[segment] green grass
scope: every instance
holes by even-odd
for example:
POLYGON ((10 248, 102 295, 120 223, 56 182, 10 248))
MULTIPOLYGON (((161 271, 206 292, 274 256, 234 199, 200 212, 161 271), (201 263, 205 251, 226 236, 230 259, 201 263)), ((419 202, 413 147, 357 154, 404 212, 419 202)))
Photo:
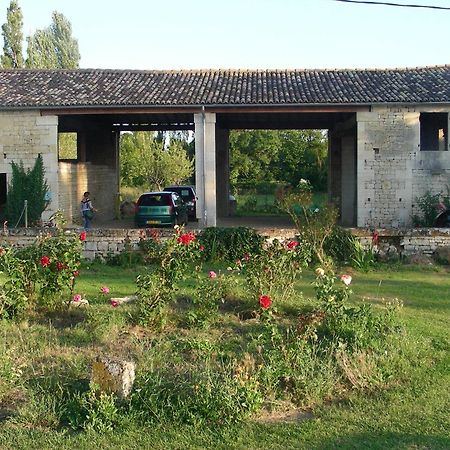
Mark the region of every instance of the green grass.
MULTIPOLYGON (((61 390, 82 390, 87 388, 90 361, 99 352, 116 355, 132 355, 141 362, 164 357, 147 339, 154 334, 129 324, 129 315, 134 306, 128 305, 113 309, 98 292, 102 285, 110 286, 112 296, 123 296, 135 292, 134 279, 139 271, 135 269, 114 268, 92 263, 83 267, 77 288, 92 302, 89 310, 76 310, 69 314, 37 315, 19 323, 0 322, 0 449, 124 448, 131 449, 149 448, 162 449, 188 448, 247 449, 450 449, 450 314, 450 274, 448 269, 440 267, 385 266, 376 271, 365 273, 353 272, 353 302, 358 303, 363 301, 376 305, 397 298, 405 304, 399 315, 408 336, 401 351, 406 358, 399 360, 392 382, 381 388, 350 391, 314 406, 304 420, 291 423, 258 423, 251 420, 241 425, 213 429, 167 424, 141 428, 130 425, 111 433, 75 432, 58 424, 58 409, 56 401, 61 390), (15 412, 9 419, 1 418, 9 411, 15 412)), ((239 343, 244 325, 231 321, 222 323, 218 328, 197 332, 196 337, 200 342, 228 339, 230 348, 239 343)), ((292 315, 313 302, 312 273, 307 270, 296 288, 304 293, 302 301, 289 301, 281 308, 292 315)), ((192 332, 185 329, 169 329, 168 333, 177 339, 192 338, 192 332)), ((160 349, 172 344, 162 339, 160 349)))
MULTIPOLYGON (((281 214, 276 205, 276 198, 274 194, 269 194, 249 193, 243 192, 236 196, 237 204, 237 214, 241 216, 266 215, 279 215, 281 214)), ((319 207, 327 203, 327 193, 317 192, 313 196, 313 200, 312 205, 319 207)))

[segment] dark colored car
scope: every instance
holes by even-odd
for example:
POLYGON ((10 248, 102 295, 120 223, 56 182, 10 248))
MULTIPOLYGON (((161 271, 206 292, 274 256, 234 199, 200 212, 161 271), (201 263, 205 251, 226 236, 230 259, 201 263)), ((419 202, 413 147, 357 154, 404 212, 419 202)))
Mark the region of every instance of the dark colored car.
POLYGON ((164 191, 172 192, 176 192, 183 200, 186 204, 189 218, 196 219, 196 204, 197 198, 196 193, 194 187, 186 185, 176 185, 172 186, 164 187, 164 191))
POLYGON ((180 196, 174 192, 149 192, 141 195, 136 203, 135 214, 135 223, 137 227, 172 225, 173 226, 177 224, 186 224, 188 221, 187 206, 180 196))

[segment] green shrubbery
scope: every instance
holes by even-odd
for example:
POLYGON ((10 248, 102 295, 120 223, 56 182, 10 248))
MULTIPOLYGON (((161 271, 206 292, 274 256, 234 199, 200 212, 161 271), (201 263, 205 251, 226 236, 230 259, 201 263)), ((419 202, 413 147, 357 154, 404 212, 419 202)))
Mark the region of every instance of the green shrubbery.
POLYGON ((48 186, 45 177, 45 172, 42 157, 38 156, 32 169, 25 170, 22 162, 19 163, 11 162, 12 175, 7 195, 6 216, 10 226, 25 225, 25 217, 23 213, 25 200, 28 201, 27 211, 29 224, 34 224, 40 222, 42 212, 45 210, 49 203, 47 196, 48 190, 48 186))
POLYGON ((211 227, 203 230, 199 236, 199 240, 203 248, 203 253, 205 261, 222 261, 232 263, 241 258, 246 254, 256 255, 261 253, 264 241, 264 237, 259 234, 254 230, 246 227, 227 228, 219 227, 211 227))
POLYGON ((27 309, 39 308, 53 309, 68 305, 72 300, 76 279, 79 274, 82 242, 86 238, 86 233, 79 233, 63 232, 62 227, 62 218, 59 214, 56 218, 58 225, 55 236, 48 234, 39 236, 32 245, 25 248, 0 248, 0 269, 7 277, 6 281, 0 288, 0 318, 11 318, 19 315, 27 309))
MULTIPOLYGON (((331 213, 304 212, 304 220, 317 231, 307 231, 300 222, 303 240, 262 242, 261 238, 246 228, 231 232, 207 230, 199 236, 177 227, 172 237, 162 241, 157 233, 142 238, 142 247, 147 265, 137 277, 137 303, 128 305, 110 301, 115 313, 124 310, 119 318, 108 314, 107 305, 86 310, 80 321, 89 342, 101 343, 115 353, 121 344, 137 361, 137 379, 131 397, 125 400, 99 393, 95 386, 87 389, 86 382, 74 390, 67 381, 54 396, 48 415, 52 428, 64 425, 95 432, 108 432, 130 426, 168 423, 215 427, 237 423, 264 408, 270 410, 278 404, 307 407, 341 395, 348 389, 363 389, 385 383, 383 366, 397 355, 390 342, 399 337, 395 306, 377 312, 369 304, 355 305, 349 301, 351 277, 347 275, 336 276, 324 246, 325 238, 331 236, 333 224, 326 224, 326 230, 319 231, 320 225, 331 213), (313 256, 327 265, 316 270, 316 300, 311 300, 307 308, 296 306, 305 299, 295 286, 300 275, 313 256), (227 269, 204 270, 205 265, 220 258, 227 261, 227 269)), ((9 278, 3 289, 15 295, 14 309, 4 308, 9 317, 28 307, 31 301, 36 305, 54 308, 71 300, 73 294, 83 236, 59 232, 55 237, 43 237, 27 251, 3 250, 1 264, 9 278)), ((106 300, 109 289, 104 285, 100 290, 106 300)), ((38 395, 44 403, 49 399, 38 395)))
POLYGON ((447 195, 442 192, 434 194, 428 191, 422 196, 416 198, 416 203, 420 213, 412 215, 413 224, 418 227, 430 227, 434 226, 435 220, 438 213, 444 208, 450 209, 450 190, 448 185, 447 187, 447 195))

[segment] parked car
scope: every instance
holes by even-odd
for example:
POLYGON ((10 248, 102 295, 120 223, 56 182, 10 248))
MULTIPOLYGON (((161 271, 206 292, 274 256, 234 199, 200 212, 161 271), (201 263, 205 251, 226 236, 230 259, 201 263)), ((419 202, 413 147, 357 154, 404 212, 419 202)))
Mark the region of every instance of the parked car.
POLYGON ((194 219, 196 218, 196 205, 197 197, 194 186, 184 185, 173 185, 164 188, 164 191, 172 192, 176 192, 183 200, 186 204, 189 218, 194 219))
POLYGON ((135 213, 135 223, 137 227, 156 226, 169 225, 173 226, 177 224, 186 224, 188 221, 187 206, 181 197, 175 192, 151 192, 143 193, 139 198, 136 204, 135 213))

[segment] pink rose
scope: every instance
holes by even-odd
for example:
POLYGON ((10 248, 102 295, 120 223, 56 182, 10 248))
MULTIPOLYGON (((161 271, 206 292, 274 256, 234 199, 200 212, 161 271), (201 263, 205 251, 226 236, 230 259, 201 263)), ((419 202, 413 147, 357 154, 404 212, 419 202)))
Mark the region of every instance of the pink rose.
POLYGON ((209 271, 208 276, 208 277, 212 279, 217 277, 217 276, 216 272, 213 271, 209 271))
POLYGON ((117 307, 119 306, 119 302, 116 300, 112 299, 111 298, 110 303, 112 307, 117 307))
POLYGON ((352 277, 349 275, 345 274, 340 277, 340 278, 343 283, 347 286, 349 286, 350 285, 352 281, 352 277))
POLYGON ((77 302, 81 301, 81 297, 82 298, 80 294, 75 294, 73 297, 73 301, 76 302, 77 302))
POLYGON ((108 294, 110 291, 109 287, 105 286, 103 286, 100 288, 100 292, 103 294, 108 294))

